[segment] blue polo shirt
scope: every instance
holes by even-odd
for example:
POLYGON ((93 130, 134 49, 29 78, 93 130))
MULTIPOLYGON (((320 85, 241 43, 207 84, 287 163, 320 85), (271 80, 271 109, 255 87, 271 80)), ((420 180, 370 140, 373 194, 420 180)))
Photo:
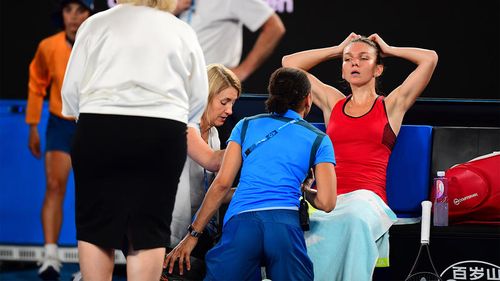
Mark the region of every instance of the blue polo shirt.
POLYGON ((335 164, 334 150, 330 139, 324 133, 305 121, 298 113, 289 109, 284 115, 272 114, 264 114, 241 119, 233 129, 230 137, 227 142, 237 142, 242 148, 242 156, 243 162, 240 177, 240 181, 224 218, 224 224, 233 216, 243 212, 274 209, 298 209, 301 193, 300 186, 307 175, 310 164, 314 165, 327 162, 335 164), (285 126, 274 136, 256 146, 249 154, 245 153, 250 147, 266 137, 271 132, 279 128, 288 122, 295 119, 298 121, 285 126), (311 156, 315 142, 317 147, 316 153, 311 156))

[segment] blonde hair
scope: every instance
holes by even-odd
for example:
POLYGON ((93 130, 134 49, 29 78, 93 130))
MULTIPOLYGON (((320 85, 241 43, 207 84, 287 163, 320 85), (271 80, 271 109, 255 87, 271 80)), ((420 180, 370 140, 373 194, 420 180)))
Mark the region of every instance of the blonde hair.
POLYGON ((117 0, 115 1, 119 4, 124 4, 128 3, 139 6, 145 6, 158 9, 163 11, 170 12, 170 13, 174 11, 176 7, 177 4, 177 0, 117 0))
POLYGON ((222 91, 226 89, 231 87, 237 90, 237 96, 239 97, 241 93, 241 83, 238 77, 230 70, 222 64, 209 64, 207 67, 207 73, 208 77, 209 87, 208 101, 203 114, 202 118, 209 126, 209 121, 208 116, 209 112, 209 106, 215 97, 222 91))

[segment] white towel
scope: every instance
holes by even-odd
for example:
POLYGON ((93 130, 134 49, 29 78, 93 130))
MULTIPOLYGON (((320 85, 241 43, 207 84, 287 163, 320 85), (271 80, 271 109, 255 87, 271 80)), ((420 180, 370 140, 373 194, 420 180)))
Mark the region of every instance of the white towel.
POLYGON ((366 281, 371 280, 375 266, 388 266, 389 248, 389 227, 398 220, 393 211, 373 192, 366 190, 359 190, 338 196, 336 208, 330 213, 316 210, 310 214, 310 231, 305 232, 306 241, 308 254, 313 262, 314 268, 315 280, 337 280, 366 281))

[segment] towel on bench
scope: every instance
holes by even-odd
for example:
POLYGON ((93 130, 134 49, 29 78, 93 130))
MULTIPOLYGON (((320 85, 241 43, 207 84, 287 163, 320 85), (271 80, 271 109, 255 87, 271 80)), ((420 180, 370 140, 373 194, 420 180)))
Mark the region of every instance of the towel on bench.
POLYGON ((389 227, 397 221, 395 213, 373 192, 366 190, 358 190, 346 194, 338 195, 336 209, 329 213, 314 209, 310 215, 310 231, 305 232, 305 236, 308 254, 314 265, 315 280, 371 280, 375 266, 389 266, 389 227))

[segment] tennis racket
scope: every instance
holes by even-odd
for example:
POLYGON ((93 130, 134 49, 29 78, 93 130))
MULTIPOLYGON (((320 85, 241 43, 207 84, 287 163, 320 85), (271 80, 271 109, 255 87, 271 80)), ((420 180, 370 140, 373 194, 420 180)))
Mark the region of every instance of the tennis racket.
POLYGON ((421 244, 415 261, 412 268, 405 281, 443 281, 437 272, 432 260, 429 247, 430 220, 430 216, 432 203, 429 201, 424 201, 421 203, 422 207, 421 234, 421 244))

